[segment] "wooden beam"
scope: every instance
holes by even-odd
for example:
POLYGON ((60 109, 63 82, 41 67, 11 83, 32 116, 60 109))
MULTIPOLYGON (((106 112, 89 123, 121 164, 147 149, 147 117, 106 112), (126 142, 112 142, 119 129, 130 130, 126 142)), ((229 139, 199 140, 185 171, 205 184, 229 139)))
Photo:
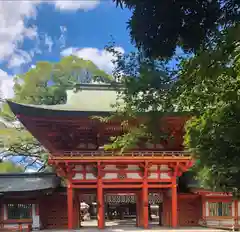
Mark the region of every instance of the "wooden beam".
POLYGON ((133 184, 128 186, 129 185, 123 184, 112 185, 110 184, 103 184, 103 188, 106 189, 127 189, 129 188, 134 189, 138 189, 143 187, 143 186, 142 184, 138 184, 134 185, 133 184))
POLYGON ((97 188, 97 184, 93 184, 95 185, 91 184, 87 185, 89 184, 73 184, 72 186, 76 189, 93 189, 97 188))

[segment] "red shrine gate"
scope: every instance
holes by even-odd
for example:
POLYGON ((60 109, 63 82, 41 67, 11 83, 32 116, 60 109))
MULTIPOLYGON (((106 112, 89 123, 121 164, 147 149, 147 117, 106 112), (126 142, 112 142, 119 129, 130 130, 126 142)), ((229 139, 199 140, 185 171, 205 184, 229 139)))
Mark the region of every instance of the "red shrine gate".
POLYGON ((33 135, 49 152, 49 164, 56 168, 58 175, 65 178, 67 185, 67 194, 68 228, 73 229, 79 227, 79 195, 86 193, 95 193, 97 197, 98 223, 98 229, 104 228, 105 222, 104 198, 106 194, 113 192, 122 193, 130 192, 136 194, 137 222, 137 226, 148 228, 148 211, 149 193, 162 193, 171 195, 171 223, 172 227, 176 227, 178 223, 177 178, 180 176, 192 166, 191 154, 183 152, 182 141, 183 130, 185 122, 189 117, 176 115, 166 116, 161 119, 170 135, 176 138, 171 143, 167 141, 157 144, 141 143, 133 150, 120 154, 116 151, 110 152, 106 152, 101 149, 104 145, 110 142, 110 137, 122 134, 127 129, 122 127, 120 122, 101 123, 97 120, 94 120, 90 117, 98 114, 102 115, 104 112, 94 112, 62 110, 35 106, 16 104, 18 103, 8 102, 13 112, 21 122, 33 135))
POLYGON ((67 179, 68 187, 67 193, 68 199, 68 229, 76 228, 78 221, 75 215, 76 211, 74 208, 74 192, 78 191, 83 193, 86 192, 91 193, 95 192, 97 196, 98 218, 98 229, 104 228, 105 211, 104 208, 105 203, 104 198, 105 194, 116 192, 127 192, 136 194, 137 220, 137 225, 148 229, 149 207, 149 193, 159 193, 163 191, 171 190, 172 212, 172 227, 177 227, 177 185, 176 181, 178 177, 192 165, 191 157, 187 154, 174 152, 132 152, 130 157, 125 154, 121 157, 115 156, 105 156, 105 160, 103 156, 93 157, 84 155, 81 160, 72 158, 68 160, 60 160, 57 158, 51 158, 49 161, 50 164, 55 166, 59 174, 67 179))

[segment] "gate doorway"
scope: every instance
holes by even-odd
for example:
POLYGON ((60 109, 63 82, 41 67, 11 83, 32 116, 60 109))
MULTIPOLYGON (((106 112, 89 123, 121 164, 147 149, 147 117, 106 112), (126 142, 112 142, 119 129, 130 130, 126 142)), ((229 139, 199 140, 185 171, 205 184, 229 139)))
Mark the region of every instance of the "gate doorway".
POLYGON ((106 219, 105 224, 107 227, 120 226, 133 226, 133 227, 137 226, 137 212, 136 199, 137 197, 135 193, 131 193, 125 192, 127 193, 122 192, 124 193, 106 193, 105 196, 105 217, 106 219))
MULTIPOLYGON (((125 191, 122 190, 118 191, 104 191, 104 211, 105 227, 122 227, 126 226, 131 227, 142 227, 141 222, 141 210, 142 204, 141 191, 129 192, 129 190, 125 191)), ((93 192, 89 193, 83 193, 79 194, 80 213, 79 218, 79 225, 86 228, 93 227, 98 227, 98 213, 97 194, 93 192)), ((161 192, 149 192, 148 197, 148 210, 149 214, 148 219, 150 227, 155 226, 163 226, 163 196, 161 192)))
POLYGON ((85 194, 80 194, 79 197, 80 210, 79 215, 79 221, 80 227, 88 228, 92 227, 96 228, 98 226, 97 217, 98 212, 97 211, 97 197, 96 193, 83 193, 85 194))

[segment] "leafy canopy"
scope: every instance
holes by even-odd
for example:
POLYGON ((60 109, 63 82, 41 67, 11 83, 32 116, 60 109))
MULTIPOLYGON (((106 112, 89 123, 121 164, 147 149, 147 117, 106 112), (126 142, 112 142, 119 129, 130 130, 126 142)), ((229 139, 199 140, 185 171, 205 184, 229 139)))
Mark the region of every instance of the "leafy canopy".
POLYGON ((240 58, 239 54, 240 50, 240 27, 238 25, 222 32, 221 36, 215 41, 215 45, 208 49, 202 50, 195 56, 182 62, 179 73, 179 78, 173 89, 173 94, 174 104, 178 104, 179 108, 183 110, 190 110, 194 111, 196 116, 186 125, 185 146, 191 150, 196 159, 200 161, 196 163, 196 169, 198 177, 204 187, 231 192, 239 195, 240 191, 240 184, 239 180, 240 172, 240 158, 239 154, 240 148, 240 139, 238 135, 240 128, 240 58))
POLYGON ((136 53, 126 57, 119 57, 117 64, 117 69, 118 77, 125 87, 120 92, 120 94, 127 104, 124 108, 120 108, 118 113, 124 117, 127 126, 131 119, 136 118, 138 112, 149 111, 149 120, 140 125, 136 125, 125 134, 115 138, 111 148, 118 148, 127 149, 138 142, 143 137, 154 137, 159 140, 163 137, 153 131, 162 127, 155 122, 159 121, 159 116, 156 112, 160 110, 167 112, 175 110, 182 111, 191 111, 196 115, 186 125, 185 145, 187 149, 191 151, 195 159, 200 161, 196 163, 195 169, 198 178, 203 187, 215 190, 226 191, 239 195, 240 191, 240 184, 239 180, 240 172, 240 158, 239 154, 240 148, 240 139, 238 135, 240 128, 240 58, 240 25, 236 26, 222 30, 218 37, 207 47, 198 51, 194 56, 182 59, 177 75, 170 78, 165 74, 168 70, 158 62, 142 58, 140 53, 136 53))
POLYGON ((7 161, 3 161, 5 162, 1 162, 0 165, 0 173, 20 173, 24 172, 24 170, 21 166, 11 163, 13 162, 7 161))
POLYGON ((132 12, 132 15, 128 23, 128 26, 132 40, 140 50, 144 52, 146 56, 156 58, 164 58, 172 57, 177 46, 181 47, 186 52, 197 52, 201 47, 205 47, 216 35, 217 37, 219 28, 225 28, 235 24, 240 18, 240 0, 190 0, 192 1, 181 0, 113 0, 118 5, 129 8, 132 12))
MULTIPOLYGON (((42 104, 51 105, 62 104, 66 102, 67 95, 66 94, 66 90, 70 89, 74 89, 77 84, 84 83, 88 83, 97 80, 104 80, 109 81, 111 77, 108 74, 101 70, 94 64, 90 61, 84 60, 74 56, 62 58, 59 63, 39 62, 37 63, 35 68, 30 69, 29 71, 15 78, 14 93, 13 101, 21 103, 32 104, 42 104)), ((25 128, 18 124, 14 123, 16 120, 13 114, 7 104, 4 104, 1 111, 1 115, 5 120, 9 122, 10 126, 1 128, 0 131, 0 142, 3 152, 7 150, 12 156, 12 153, 17 155, 20 154, 37 158, 46 162, 47 157, 47 153, 45 150, 25 128)))
POLYGON ((104 122, 117 119, 122 121, 122 126, 127 129, 119 136, 112 137, 112 143, 106 145, 105 149, 116 149, 122 152, 137 146, 143 143, 152 143, 156 138, 158 143, 162 140, 166 140, 167 134, 159 129, 161 129, 159 117, 160 117, 159 110, 166 113, 171 110, 171 106, 169 104, 169 96, 172 83, 163 62, 156 62, 146 58, 143 58, 140 52, 133 52, 129 54, 122 54, 114 50, 114 46, 110 46, 106 49, 118 58, 114 61, 115 65, 115 68, 113 72, 113 80, 117 82, 117 86, 118 96, 124 104, 116 104, 117 111, 109 117, 104 118, 98 117, 104 122), (142 112, 145 114, 144 119, 142 122, 136 120, 142 112), (124 88, 119 88, 119 84, 123 87, 124 88), (148 112, 148 116, 146 117, 146 112, 148 112))

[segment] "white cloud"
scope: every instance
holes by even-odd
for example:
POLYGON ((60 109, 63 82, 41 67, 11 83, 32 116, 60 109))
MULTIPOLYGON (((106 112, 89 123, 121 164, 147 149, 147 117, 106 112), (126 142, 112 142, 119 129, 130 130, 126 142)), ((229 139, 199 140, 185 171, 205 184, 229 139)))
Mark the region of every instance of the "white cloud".
POLYGON ((10 58, 8 62, 8 66, 9 68, 18 67, 24 64, 30 63, 32 61, 32 57, 31 53, 25 52, 27 51, 20 50, 16 50, 15 52, 10 58))
POLYGON ((1 69, 0 70, 0 98, 12 98, 14 95, 13 88, 14 84, 13 77, 14 76, 8 75, 9 74, 1 69))
POLYGON ((64 26, 60 26, 60 32, 61 32, 60 36, 57 41, 58 44, 61 49, 65 48, 66 44, 66 40, 67 28, 64 26))
POLYGON ((76 53, 78 49, 73 47, 70 47, 65 49, 61 52, 62 57, 63 56, 68 56, 72 55, 76 53))
MULTIPOLYGON (((0 1, 0 62, 6 61, 10 61, 10 66, 20 65, 25 62, 29 62, 29 59, 26 60, 26 54, 21 57, 23 53, 19 52, 22 44, 26 38, 31 39, 37 39, 38 31, 36 26, 29 26, 27 27, 25 22, 30 19, 36 17, 37 13, 37 5, 43 3, 54 4, 55 8, 61 11, 88 10, 94 9, 100 2, 99 0, 71 1, 72 0, 66 1, 55 0, 51 1, 41 0, 24 1, 18 0, 20 1, 0 1)), ((46 36, 46 45, 48 46, 48 50, 51 51, 52 45, 52 41, 46 36)), ((63 36, 60 39, 62 49, 65 45, 65 40, 63 36)), ((39 54, 39 49, 30 51, 30 57, 32 57, 35 52, 39 54)), ((62 27, 62 34, 66 33, 66 28, 62 27)))
MULTIPOLYGON (((72 47, 71 47, 62 51, 61 54, 63 56, 75 55, 76 56, 86 60, 90 60, 101 69, 107 72, 107 73, 111 73, 113 70, 114 69, 114 65, 112 61, 116 59, 117 58, 113 56, 113 54, 104 49, 101 50, 96 48, 85 48, 79 49, 72 47)), ((115 47, 115 50, 119 52, 124 53, 124 49, 121 47, 115 47)))
POLYGON ((30 1, 0 1, 0 60, 4 60, 14 54, 16 50, 21 45, 25 38, 29 38, 31 39, 35 37, 37 33, 36 27, 26 27, 24 21, 28 19, 36 16, 36 10, 33 3, 30 1))
POLYGON ((48 50, 48 52, 52 52, 52 47, 54 43, 53 44, 53 39, 48 35, 46 35, 45 38, 45 45, 47 46, 48 50))
POLYGON ((56 0, 51 2, 56 5, 55 6, 55 7, 60 10, 70 10, 68 11, 77 10, 91 10, 95 8, 100 4, 100 0, 75 0, 71 1, 61 0, 56 0))

